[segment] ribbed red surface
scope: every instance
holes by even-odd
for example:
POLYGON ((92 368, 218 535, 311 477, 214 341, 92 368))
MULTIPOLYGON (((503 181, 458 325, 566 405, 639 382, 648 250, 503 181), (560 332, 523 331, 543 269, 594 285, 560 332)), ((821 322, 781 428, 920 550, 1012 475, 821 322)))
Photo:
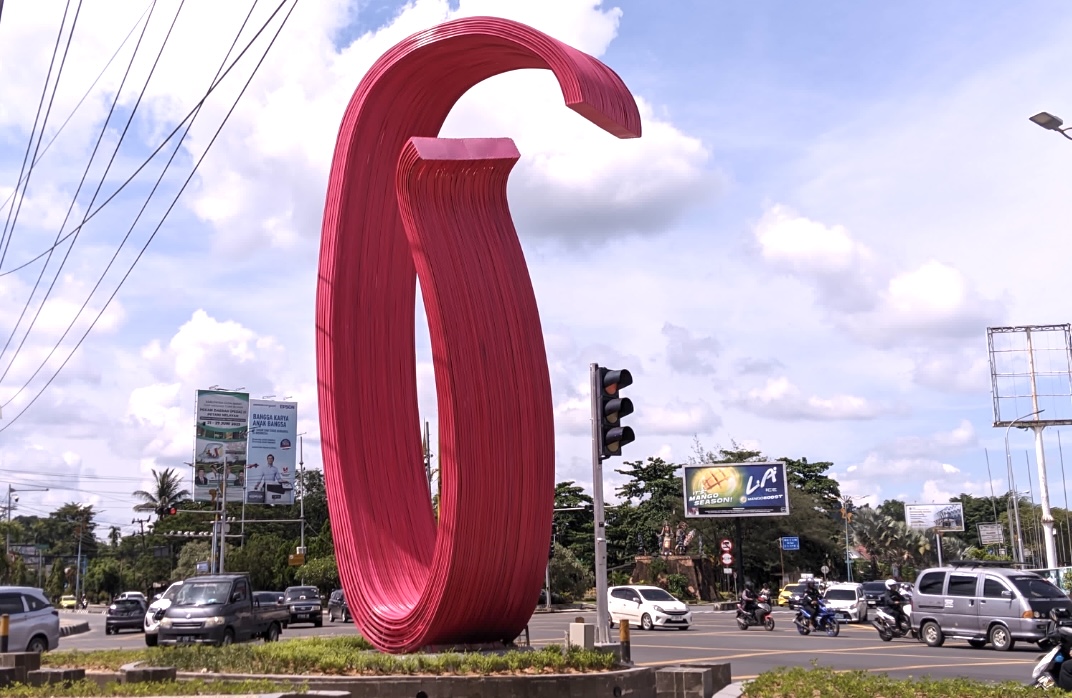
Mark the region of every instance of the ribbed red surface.
POLYGON ((449 22, 406 39, 382 56, 361 81, 345 113, 334 155, 324 215, 317 300, 317 352, 321 433, 330 515, 340 573, 352 615, 365 636, 382 651, 407 651, 429 645, 509 640, 521 633, 538 599, 549 540, 554 484, 554 435, 550 385, 539 315, 525 261, 507 207, 505 182, 519 155, 509 139, 435 139, 450 108, 470 87, 491 76, 520 68, 548 68, 557 75, 567 106, 619 138, 640 136, 640 118, 633 98, 618 76, 597 60, 522 24, 497 18, 470 18, 449 22), (415 278, 419 278, 429 324, 437 384, 442 501, 438 531, 428 499, 418 424, 414 338, 415 278))

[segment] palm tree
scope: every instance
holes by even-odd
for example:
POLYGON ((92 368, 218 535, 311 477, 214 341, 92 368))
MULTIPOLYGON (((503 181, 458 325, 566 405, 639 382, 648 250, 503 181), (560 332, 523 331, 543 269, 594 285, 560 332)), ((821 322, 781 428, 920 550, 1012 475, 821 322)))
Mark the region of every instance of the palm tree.
POLYGON ((179 477, 172 468, 168 468, 162 472, 152 471, 154 481, 153 492, 142 490, 133 492, 134 496, 143 501, 133 507, 135 512, 154 512, 158 517, 165 515, 168 510, 183 500, 190 497, 190 492, 186 489, 181 489, 181 482, 179 477))

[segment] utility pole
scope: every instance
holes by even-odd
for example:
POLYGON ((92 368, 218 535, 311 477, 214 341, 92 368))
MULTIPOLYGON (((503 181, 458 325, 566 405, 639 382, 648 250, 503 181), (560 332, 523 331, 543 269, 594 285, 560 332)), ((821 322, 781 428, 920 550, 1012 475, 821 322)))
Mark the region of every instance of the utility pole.
POLYGON ((11 527, 13 506, 19 501, 17 495, 13 497, 13 493, 18 492, 43 491, 49 491, 48 487, 26 486, 14 487, 10 484, 7 485, 7 501, 6 514, 7 526, 5 554, 10 555, 11 539, 11 527))
POLYGON ((145 545, 145 537, 144 524, 150 521, 149 517, 145 519, 139 519, 137 518, 132 520, 132 525, 137 524, 140 526, 140 535, 143 542, 143 548, 145 545))
MULTIPOLYGON (((300 536, 300 546, 297 553, 304 556, 306 554, 305 531, 304 501, 307 489, 307 482, 305 477, 303 447, 303 439, 305 432, 298 435, 299 441, 299 476, 301 484, 301 496, 299 502, 300 536)), ((304 586, 304 576, 299 580, 304 586)))

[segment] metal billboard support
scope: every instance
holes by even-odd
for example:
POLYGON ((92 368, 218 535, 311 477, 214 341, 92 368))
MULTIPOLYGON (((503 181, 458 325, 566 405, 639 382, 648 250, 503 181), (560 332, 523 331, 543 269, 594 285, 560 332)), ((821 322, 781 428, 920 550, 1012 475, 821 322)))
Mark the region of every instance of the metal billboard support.
MULTIPOLYGON (((1011 459, 1008 443, 1009 430, 1017 423, 1033 431, 1038 473, 1041 515, 1047 568, 1056 568, 1058 563, 1053 518, 1050 502, 1043 433, 1046 426, 1072 424, 1072 325, 1062 324, 987 328, 988 348, 991 372, 994 427, 1006 427, 1006 451, 1011 491, 1013 487, 1011 459), (1010 411, 1020 411, 1019 403, 1029 400, 1032 412, 1010 420, 1010 411), (1040 347, 1036 344, 1040 338, 1053 340, 1056 336, 1061 340, 1040 347), (1058 353, 1061 359, 1059 368, 1052 365, 1058 353), (1038 366, 1041 356, 1049 359, 1043 367, 1038 366), (1020 337, 1024 339, 1021 347, 1014 341, 1020 337), (1040 399, 1048 399, 1045 407, 1040 406, 1040 399), (1025 382, 1029 390, 1023 391, 1025 382)), ((1018 510, 1018 492, 1014 491, 1014 504, 1017 519, 1019 562, 1025 562, 1018 510)))

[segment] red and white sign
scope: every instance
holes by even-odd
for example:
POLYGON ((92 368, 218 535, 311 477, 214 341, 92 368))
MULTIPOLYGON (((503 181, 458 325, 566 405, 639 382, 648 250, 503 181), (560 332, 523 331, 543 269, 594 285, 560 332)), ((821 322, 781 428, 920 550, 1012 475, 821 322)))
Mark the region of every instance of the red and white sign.
POLYGON ((732 554, 726 552, 721 555, 720 559, 723 565, 727 567, 733 565, 734 558, 732 554))
POLYGON ((733 542, 729 539, 722 539, 720 542, 720 548, 723 552, 728 553, 732 552, 733 548, 733 542))

